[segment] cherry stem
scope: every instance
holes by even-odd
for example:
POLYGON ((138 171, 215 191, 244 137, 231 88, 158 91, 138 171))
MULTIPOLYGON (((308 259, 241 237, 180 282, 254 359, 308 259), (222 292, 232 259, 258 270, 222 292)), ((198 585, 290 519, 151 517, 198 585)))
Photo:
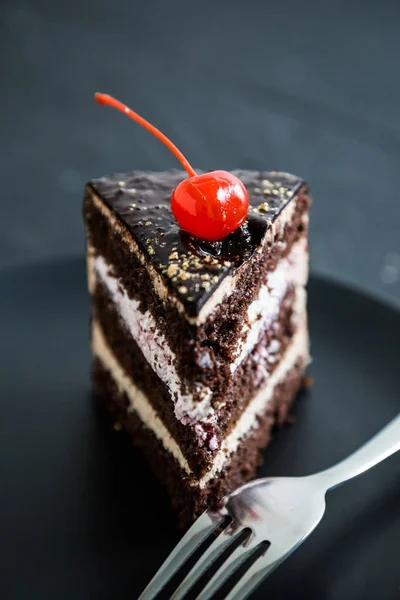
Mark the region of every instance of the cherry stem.
POLYGON ((196 176, 196 173, 184 156, 174 144, 161 132, 142 117, 127 106, 109 95, 96 92, 94 96, 96 102, 102 105, 108 105, 124 113, 149 131, 162 142, 164 143, 180 162, 190 177, 196 176))

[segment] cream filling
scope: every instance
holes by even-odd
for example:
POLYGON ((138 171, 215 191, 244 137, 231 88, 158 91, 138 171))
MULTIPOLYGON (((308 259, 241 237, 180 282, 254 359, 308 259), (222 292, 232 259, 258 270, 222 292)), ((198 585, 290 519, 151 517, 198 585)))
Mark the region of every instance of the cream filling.
MULTIPOLYGON (((223 441, 220 449, 216 454, 210 469, 201 479, 192 481, 192 485, 202 488, 221 470, 231 454, 236 451, 241 440, 251 433, 252 429, 257 426, 258 416, 263 414, 273 395, 275 387, 280 383, 299 359, 306 364, 309 356, 308 347, 308 339, 305 309, 303 323, 296 331, 289 346, 276 369, 268 379, 265 386, 254 397, 240 417, 235 427, 223 441)), ((145 426, 153 432, 163 445, 166 450, 175 458, 181 467, 190 476, 192 472, 179 446, 170 434, 152 407, 147 398, 133 383, 123 370, 109 348, 98 323, 93 322, 92 329, 92 346, 94 355, 98 357, 104 366, 111 374, 120 392, 127 395, 129 402, 129 410, 136 412, 145 426)))
POLYGON ((158 416, 145 395, 132 381, 127 375, 109 348, 101 328, 95 320, 92 325, 92 349, 94 354, 111 374, 117 386, 120 393, 125 394, 129 400, 129 411, 135 411, 138 415, 144 425, 153 432, 162 443, 165 449, 174 456, 180 466, 186 473, 190 474, 191 470, 179 446, 158 416))
MULTIPOLYGON (((268 274, 267 281, 260 289, 258 297, 250 304, 247 314, 247 323, 243 325, 236 357, 230 366, 233 373, 241 363, 256 345, 262 334, 272 323, 278 317, 282 301, 289 287, 294 285, 296 296, 305 285, 308 277, 308 248, 306 239, 302 239, 295 244, 287 257, 280 260, 275 270, 268 274)), ((296 302, 293 308, 293 319, 295 324, 299 321, 299 316, 296 311, 296 302)))
MULTIPOLYGON (((180 379, 175 368, 176 355, 169 346, 165 337, 158 329, 157 323, 150 311, 142 312, 139 308, 140 304, 137 300, 129 298, 125 290, 117 278, 110 273, 110 267, 102 256, 95 257, 88 251, 88 275, 92 290, 96 276, 105 284, 113 300, 114 304, 128 331, 139 347, 147 361, 158 376, 167 385, 175 405, 175 413, 177 418, 184 423, 190 420, 200 421, 205 419, 212 420, 214 411, 211 405, 212 392, 209 387, 197 383, 195 394, 180 394, 180 379)), ((275 270, 268 275, 267 283, 261 287, 258 297, 249 305, 247 322, 243 327, 237 349, 237 354, 230 367, 233 373, 256 345, 262 334, 278 316, 282 299, 285 295, 289 286, 294 286, 297 296, 306 282, 308 274, 308 258, 307 241, 303 239, 296 243, 287 257, 280 260, 275 270)), ((210 359, 206 348, 201 363, 204 367, 210 366, 210 359)), ((295 303, 293 319, 295 324, 300 320, 295 303)))
POLYGON ((223 441, 220 449, 215 455, 211 469, 195 484, 202 488, 223 468, 224 464, 229 456, 236 451, 242 439, 249 435, 252 429, 257 426, 258 419, 265 411, 268 404, 271 400, 276 386, 284 380, 287 374, 299 360, 303 361, 305 367, 309 360, 309 346, 306 316, 304 313, 304 320, 302 326, 299 327, 293 337, 290 345, 287 349, 279 364, 268 379, 265 386, 256 394, 240 417, 236 425, 229 435, 223 441))
MULTIPOLYGON (((169 346, 165 337, 158 329, 156 320, 149 311, 142 312, 139 308, 140 303, 136 300, 129 298, 118 279, 109 273, 110 268, 102 256, 97 256, 92 263, 90 278, 97 277, 105 284, 113 300, 115 306, 128 331, 137 344, 149 364, 160 379, 165 383, 168 388, 175 407, 175 414, 178 420, 185 424, 190 421, 201 421, 207 419, 207 423, 213 420, 214 410, 211 404, 212 392, 210 388, 196 383, 195 394, 182 394, 180 378, 175 368, 176 355, 169 346)), ((201 439, 201 431, 199 430, 199 436, 201 439)))

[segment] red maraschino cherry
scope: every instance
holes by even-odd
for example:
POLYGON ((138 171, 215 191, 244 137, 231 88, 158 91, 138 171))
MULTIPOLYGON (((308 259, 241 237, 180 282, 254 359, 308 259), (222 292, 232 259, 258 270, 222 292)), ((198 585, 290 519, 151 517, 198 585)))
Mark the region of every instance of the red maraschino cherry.
POLYGON ((189 177, 181 182, 172 192, 171 201, 171 208, 175 218, 182 229, 195 236, 210 241, 217 241, 227 236, 243 224, 247 216, 249 204, 248 193, 243 183, 231 173, 221 170, 206 173, 198 175, 177 147, 163 134, 146 120, 122 103, 107 94, 95 93, 95 99, 99 104, 108 105, 126 114, 149 131, 165 144, 181 163, 189 177))

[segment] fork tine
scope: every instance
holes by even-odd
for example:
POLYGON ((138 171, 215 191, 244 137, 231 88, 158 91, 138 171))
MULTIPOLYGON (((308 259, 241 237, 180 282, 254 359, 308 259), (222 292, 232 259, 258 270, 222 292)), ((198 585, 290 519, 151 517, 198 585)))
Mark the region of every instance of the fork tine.
MULTIPOLYGON (((186 576, 172 596, 172 600, 182 600, 189 590, 218 556, 230 545, 231 545, 240 533, 240 530, 235 536, 230 535, 226 532, 222 532, 212 543, 202 555, 186 576)), ((234 555, 238 549, 244 551, 243 546, 239 546, 233 553, 234 555)), ((223 563, 224 568, 229 559, 223 563)))
POLYGON ((253 590, 285 560, 296 550, 301 546, 304 541, 308 538, 313 529, 312 529, 300 538, 289 538, 284 544, 273 542, 264 555, 258 557, 248 570, 241 576, 239 580, 225 598, 225 600, 243 600, 249 596, 253 590))
POLYGON ((169 580, 178 570, 196 549, 218 526, 218 522, 211 519, 206 511, 195 522, 190 528, 153 577, 140 596, 138 600, 153 600, 169 580))
POLYGON ((272 544, 267 550, 265 556, 259 557, 243 575, 228 594, 225 598, 225 600, 243 600, 249 596, 263 580, 275 570, 291 553, 292 551, 284 552, 280 549, 274 550, 272 544))
POLYGON ((232 554, 223 563, 197 597, 196 600, 206 600, 212 597, 215 593, 233 573, 250 555, 255 546, 254 535, 247 546, 238 546, 232 554))
POLYGON ((244 600, 256 589, 263 579, 273 571, 275 567, 273 566, 261 568, 256 561, 237 583, 224 599, 227 600, 244 600))

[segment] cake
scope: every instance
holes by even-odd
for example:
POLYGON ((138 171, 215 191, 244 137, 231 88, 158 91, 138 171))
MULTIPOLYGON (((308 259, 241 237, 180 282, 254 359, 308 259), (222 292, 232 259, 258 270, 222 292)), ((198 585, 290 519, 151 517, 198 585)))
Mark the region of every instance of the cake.
POLYGON ((91 340, 93 353, 93 376, 96 393, 113 421, 128 433, 134 445, 140 448, 157 476, 165 486, 182 523, 187 525, 206 508, 214 506, 221 497, 253 476, 274 428, 284 423, 301 384, 309 356, 305 287, 308 274, 308 218, 310 199, 307 184, 296 176, 280 172, 234 171, 249 193, 249 207, 246 221, 232 233, 217 242, 200 239, 182 230, 171 212, 171 193, 186 176, 183 171, 171 170, 162 172, 134 172, 95 179, 87 185, 84 203, 89 288, 92 300, 91 340))

